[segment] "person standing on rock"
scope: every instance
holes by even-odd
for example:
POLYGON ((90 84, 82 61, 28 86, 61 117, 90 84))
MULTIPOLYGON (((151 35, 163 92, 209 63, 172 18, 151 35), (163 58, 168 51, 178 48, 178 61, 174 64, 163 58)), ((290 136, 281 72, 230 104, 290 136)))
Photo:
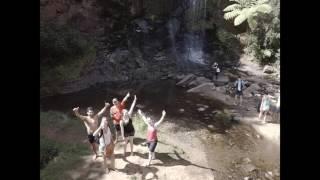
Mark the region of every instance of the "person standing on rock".
POLYGON ((156 122, 149 117, 145 117, 142 113, 140 109, 138 110, 138 114, 142 117, 143 121, 147 124, 148 128, 147 133, 147 143, 149 151, 148 162, 146 165, 147 166, 149 166, 151 162, 152 159, 155 159, 155 152, 154 152, 157 145, 158 140, 157 135, 157 128, 162 122, 163 121, 166 114, 165 110, 162 111, 162 115, 159 121, 157 122, 156 122))
POLYGON ((80 115, 79 111, 79 107, 73 108, 73 110, 76 116, 83 121, 87 131, 89 143, 91 144, 92 149, 95 154, 93 158, 94 159, 98 158, 97 157, 96 147, 95 143, 99 143, 98 138, 93 135, 94 131, 98 128, 98 119, 104 114, 106 110, 110 105, 109 103, 105 103, 105 107, 95 115, 92 107, 88 107, 87 110, 87 116, 80 115))
MULTIPOLYGON (((211 67, 213 70, 216 77, 217 80, 217 73, 218 63, 216 62, 215 61, 211 67)), ((220 69, 219 70, 220 72, 220 69)))
POLYGON ((217 66, 215 75, 216 77, 216 81, 218 78, 218 76, 220 72, 220 68, 218 67, 217 66))
POLYGON ((214 62, 212 66, 213 69, 216 69, 218 67, 218 63, 216 62, 214 62))
POLYGON ((269 96, 268 93, 265 93, 265 95, 263 95, 261 102, 259 117, 260 120, 261 118, 261 116, 264 115, 263 122, 264 123, 266 123, 266 118, 270 110, 270 107, 271 101, 269 96))
POLYGON ((123 123, 121 122, 122 118, 122 111, 125 107, 125 103, 129 97, 130 95, 130 93, 127 93, 127 94, 119 104, 119 102, 117 98, 113 98, 112 103, 113 101, 113 105, 110 109, 110 115, 114 124, 115 128, 115 136, 116 134, 115 140, 116 144, 118 140, 118 132, 120 131, 122 135, 123 133, 123 126, 119 124, 123 123))
POLYGON ((241 78, 240 75, 234 85, 236 89, 235 98, 235 105, 237 105, 236 100, 237 102, 237 98, 239 95, 240 105, 241 107, 242 103, 242 98, 243 94, 244 82, 241 78))
POLYGON ((109 171, 109 169, 107 163, 109 159, 110 161, 110 169, 115 169, 115 165, 114 148, 114 141, 113 141, 111 132, 109 127, 108 122, 106 117, 102 117, 101 123, 99 127, 93 134, 95 136, 99 136, 99 156, 102 156, 104 161, 104 167, 107 174, 109 171))
POLYGON ((133 155, 133 139, 135 132, 134 125, 133 127, 132 120, 132 116, 133 110, 137 100, 136 95, 135 95, 129 111, 127 109, 123 109, 122 112, 122 121, 121 121, 123 125, 123 131, 124 129, 122 136, 124 140, 124 157, 126 153, 126 148, 129 140, 130 140, 131 156, 133 155))

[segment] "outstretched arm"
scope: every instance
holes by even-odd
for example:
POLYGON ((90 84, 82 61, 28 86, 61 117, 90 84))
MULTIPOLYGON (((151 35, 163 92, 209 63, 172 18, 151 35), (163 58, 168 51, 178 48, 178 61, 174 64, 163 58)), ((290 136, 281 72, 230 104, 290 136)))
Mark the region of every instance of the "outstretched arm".
POLYGON ((134 107, 136 103, 137 97, 136 99, 136 94, 134 97, 134 100, 131 105, 130 109, 128 113, 130 117, 131 117, 134 107))
POLYGON ((105 102, 105 107, 98 112, 97 115, 99 117, 100 117, 104 114, 106 110, 110 105, 109 103, 105 102))
POLYGON ((154 126, 156 127, 160 125, 164 119, 164 118, 166 114, 165 110, 162 111, 162 116, 158 122, 156 122, 154 126))
POLYGON ((125 103, 130 96, 130 95, 129 91, 126 96, 125 96, 121 102, 122 105, 125 103))
POLYGON ((149 126, 150 126, 150 125, 147 120, 147 119, 142 113, 140 109, 138 109, 138 113, 142 118, 145 123, 149 126))
POLYGON ((73 110, 76 116, 82 120, 85 121, 87 120, 86 116, 81 115, 79 112, 79 107, 75 107, 77 108, 73 108, 73 110))

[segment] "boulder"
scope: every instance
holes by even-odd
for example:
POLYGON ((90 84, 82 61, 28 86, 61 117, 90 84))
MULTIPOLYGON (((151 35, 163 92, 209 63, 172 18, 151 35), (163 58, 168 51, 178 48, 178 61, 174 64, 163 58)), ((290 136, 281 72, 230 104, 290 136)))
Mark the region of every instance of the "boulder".
POLYGON ((111 63, 117 64, 125 62, 131 62, 129 61, 128 60, 129 56, 129 52, 128 50, 124 50, 118 49, 116 50, 112 53, 107 56, 107 57, 111 63))
POLYGON ((188 90, 186 91, 189 92, 195 92, 193 93, 201 92, 205 92, 212 91, 212 88, 216 87, 214 85, 214 83, 204 83, 200 85, 195 87, 188 90))
POLYGON ((222 86, 228 84, 230 80, 229 77, 225 75, 220 73, 217 80, 216 78, 215 80, 215 75, 213 78, 213 82, 218 86, 222 86))
POLYGON ((273 66, 266 65, 263 69, 263 72, 267 74, 270 74, 275 72, 276 71, 275 68, 271 67, 273 66))
POLYGON ((229 96, 225 95, 225 93, 219 92, 214 90, 215 86, 214 87, 214 83, 205 83, 193 88, 192 88, 186 91, 189 93, 196 93, 202 96, 219 100, 228 105, 232 105, 233 103, 233 98, 229 96))
POLYGON ((245 164, 241 166, 243 171, 247 173, 249 173, 255 170, 256 168, 254 165, 250 164, 245 164))
POLYGON ((198 78, 194 78, 196 79, 192 81, 187 85, 191 87, 193 86, 197 86, 200 85, 204 83, 207 83, 212 82, 210 80, 204 77, 196 77, 198 78))
POLYGON ((180 81, 175 85, 186 87, 185 86, 187 85, 193 80, 197 77, 193 74, 189 74, 187 75, 180 81))
POLYGON ((200 112, 205 111, 206 108, 202 107, 199 107, 197 110, 200 112))
POLYGON ((244 93, 249 93, 253 95, 257 94, 261 88, 258 84, 251 84, 248 88, 244 89, 244 93))

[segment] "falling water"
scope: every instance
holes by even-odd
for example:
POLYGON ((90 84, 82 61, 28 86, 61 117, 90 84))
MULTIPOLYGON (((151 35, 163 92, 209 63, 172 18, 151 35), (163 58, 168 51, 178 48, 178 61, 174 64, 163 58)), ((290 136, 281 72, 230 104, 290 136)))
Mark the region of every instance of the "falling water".
POLYGON ((203 21, 205 20, 206 14, 206 0, 189 0, 192 9, 191 14, 188 15, 191 16, 192 21, 191 28, 191 32, 185 35, 185 40, 186 56, 187 60, 188 60, 194 63, 201 64, 205 65, 205 60, 203 51, 204 37, 205 34, 203 21))
POLYGON ((196 66, 200 65, 205 65, 205 59, 203 50, 205 33, 204 23, 203 23, 206 17, 206 6, 207 0, 188 0, 189 8, 185 15, 184 24, 188 25, 187 26, 188 32, 184 34, 184 40, 182 52, 178 51, 177 48, 175 38, 180 26, 179 21, 174 17, 169 20, 167 26, 169 32, 172 45, 172 53, 176 60, 178 68, 182 70, 194 70, 196 66))

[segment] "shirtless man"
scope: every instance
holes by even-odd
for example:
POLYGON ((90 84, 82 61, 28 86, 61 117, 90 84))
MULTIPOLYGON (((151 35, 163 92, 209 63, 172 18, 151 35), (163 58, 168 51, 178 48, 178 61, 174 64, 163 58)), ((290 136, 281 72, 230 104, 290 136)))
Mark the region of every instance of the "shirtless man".
POLYGON ((105 107, 99 112, 95 115, 92 107, 88 107, 87 110, 87 116, 80 115, 79 111, 79 107, 74 108, 73 110, 76 116, 83 121, 87 131, 89 143, 91 144, 92 150, 93 150, 95 154, 92 159, 96 159, 97 157, 97 155, 95 141, 98 142, 98 139, 95 139, 94 135, 93 137, 93 133, 97 130, 98 126, 98 119, 104 114, 106 110, 110 105, 109 103, 105 103, 105 107))
POLYGON ((118 139, 118 133, 120 130, 122 135, 124 132, 122 122, 122 111, 125 107, 125 103, 129 97, 130 95, 130 93, 127 93, 127 94, 120 103, 117 98, 113 98, 112 103, 113 101, 113 105, 110 109, 110 115, 113 121, 113 123, 115 127, 115 143, 117 143, 118 139))

